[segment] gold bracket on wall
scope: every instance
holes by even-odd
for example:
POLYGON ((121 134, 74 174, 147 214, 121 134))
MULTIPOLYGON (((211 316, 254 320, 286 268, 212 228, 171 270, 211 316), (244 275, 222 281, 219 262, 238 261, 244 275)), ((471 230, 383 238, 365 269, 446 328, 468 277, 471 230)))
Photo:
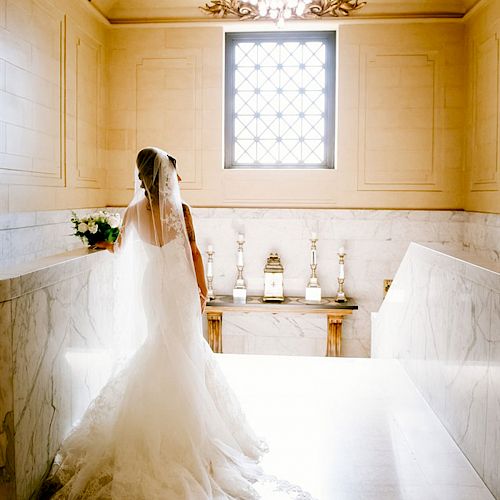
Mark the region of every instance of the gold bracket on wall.
POLYGON ((390 287, 393 281, 392 279, 384 279, 383 285, 384 287, 384 298, 385 296, 389 290, 390 287))

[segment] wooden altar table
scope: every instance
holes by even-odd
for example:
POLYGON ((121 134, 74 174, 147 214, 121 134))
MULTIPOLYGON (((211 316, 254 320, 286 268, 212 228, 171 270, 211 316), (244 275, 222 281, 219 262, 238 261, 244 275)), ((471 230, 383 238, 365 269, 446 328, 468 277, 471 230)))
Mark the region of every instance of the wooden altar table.
POLYGON ((223 312, 256 312, 281 313, 288 312, 306 314, 325 314, 327 321, 327 340, 325 352, 326 357, 337 357, 341 355, 342 328, 343 319, 359 308, 350 300, 343 303, 338 303, 331 297, 325 297, 319 302, 309 302, 301 297, 286 297, 284 302, 263 302, 262 297, 254 296, 247 297, 247 303, 235 303, 232 296, 222 295, 208 302, 206 310, 208 322, 208 342, 213 351, 217 353, 223 353, 222 328, 223 312))

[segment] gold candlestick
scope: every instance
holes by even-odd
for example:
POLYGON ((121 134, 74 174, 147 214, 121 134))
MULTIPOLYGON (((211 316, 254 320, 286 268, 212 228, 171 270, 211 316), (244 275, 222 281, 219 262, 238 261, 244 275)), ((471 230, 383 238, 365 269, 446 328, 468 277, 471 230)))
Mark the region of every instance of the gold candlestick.
POLYGON ((306 288, 305 299, 312 302, 321 302, 321 289, 317 275, 317 243, 318 239, 316 233, 312 233, 310 241, 311 241, 311 261, 310 265, 311 269, 311 275, 308 283, 306 288))
POLYGON ((213 261, 214 251, 212 245, 209 245, 207 251, 208 260, 207 263, 207 300, 213 300, 215 297, 213 286, 213 261))
POLYGON ((244 267, 243 246, 245 242, 244 235, 239 233, 237 242, 238 246, 237 257, 237 276, 235 285, 233 289, 233 301, 237 303, 246 303, 247 291, 245 282, 243 274, 244 267))
POLYGON ((347 300, 344 289, 345 275, 344 271, 345 255, 346 255, 342 247, 338 252, 339 260, 339 267, 338 288, 337 295, 334 301, 341 303, 346 302, 347 300))

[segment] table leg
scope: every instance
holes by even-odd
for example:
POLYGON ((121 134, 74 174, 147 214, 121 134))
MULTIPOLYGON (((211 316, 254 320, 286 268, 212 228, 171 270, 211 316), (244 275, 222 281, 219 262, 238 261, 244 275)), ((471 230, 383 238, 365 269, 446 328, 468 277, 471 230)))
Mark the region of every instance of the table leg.
POLYGON ((222 353, 222 312, 207 312, 208 328, 208 342, 210 346, 214 353, 222 353))
POLYGON ((342 318, 338 316, 334 315, 327 315, 328 325, 326 357, 339 357, 341 354, 342 325, 342 318))

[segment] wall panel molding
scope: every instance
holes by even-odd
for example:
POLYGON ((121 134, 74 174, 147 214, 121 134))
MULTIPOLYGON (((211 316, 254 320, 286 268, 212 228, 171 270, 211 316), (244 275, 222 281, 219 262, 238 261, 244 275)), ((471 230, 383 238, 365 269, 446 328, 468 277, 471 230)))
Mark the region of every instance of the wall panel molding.
POLYGON ((439 125, 438 100, 440 84, 439 77, 440 54, 436 51, 406 51, 395 48, 366 46, 360 49, 359 92, 358 179, 358 190, 394 191, 440 191, 439 171, 442 167, 438 153, 441 140, 441 129, 439 125))
POLYGON ((98 183, 102 180, 102 161, 99 140, 99 135, 104 133, 104 127, 100 126, 103 101, 101 89, 102 83, 102 61, 103 47, 99 42, 77 29, 72 44, 72 49, 75 54, 75 118, 76 122, 75 141, 76 152, 75 156, 76 182, 79 187, 99 187, 98 183))
POLYGON ((191 49, 185 50, 162 50, 162 56, 145 57, 138 60, 136 66, 136 150, 152 145, 171 151, 177 158, 182 174, 183 189, 202 189, 203 134, 202 64, 200 51, 191 49))
POLYGON ((472 191, 495 191, 500 189, 500 114, 498 109, 500 102, 500 37, 499 32, 495 31, 482 40, 473 40, 472 87, 472 157, 470 187, 472 191))
MULTIPOLYGON (((21 59, 17 65, 5 58, 6 89, 0 91, 6 109, 11 106, 12 111, 1 124, 0 156, 0 182, 4 184, 61 187, 66 185, 66 130, 65 107, 66 85, 66 15, 39 0, 32 0, 32 10, 30 14, 32 24, 33 40, 29 44, 12 34, 13 43, 21 44, 31 55, 24 66, 21 59)), ((0 22, 2 10, 0 6, 0 22)))

